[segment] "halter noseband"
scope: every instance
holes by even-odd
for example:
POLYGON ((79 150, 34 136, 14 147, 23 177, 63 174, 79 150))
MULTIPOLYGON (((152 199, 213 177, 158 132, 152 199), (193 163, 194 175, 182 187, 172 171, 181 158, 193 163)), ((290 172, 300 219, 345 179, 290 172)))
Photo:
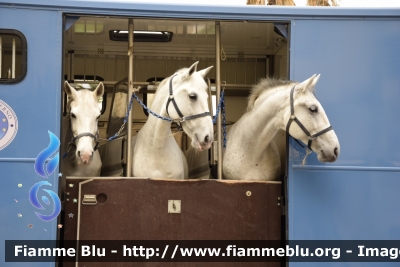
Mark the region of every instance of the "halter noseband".
POLYGON ((82 133, 77 135, 78 136, 73 136, 73 134, 71 124, 71 119, 69 119, 70 128, 72 133, 72 136, 70 142, 68 143, 67 154, 73 146, 74 147, 76 148, 76 146, 75 142, 82 137, 87 136, 91 137, 95 142, 96 143, 94 149, 93 147, 93 151, 95 151, 98 149, 99 141, 99 132, 98 128, 95 135, 91 133, 87 132, 82 133))
POLYGON ((184 116, 181 112, 174 98, 173 92, 172 81, 173 79, 177 74, 173 76, 172 76, 169 82, 169 97, 166 106, 166 110, 168 115, 170 116, 168 110, 169 104, 172 102, 175 108, 175 109, 180 117, 178 119, 174 119, 180 122, 184 122, 185 121, 194 119, 206 116, 211 116, 210 112, 206 112, 194 115, 188 116, 184 116))
MULTIPOLYGON (((311 150, 312 141, 316 139, 319 136, 331 130, 333 130, 333 126, 330 126, 313 135, 310 134, 310 133, 305 127, 297 118, 294 113, 294 99, 293 101, 294 90, 296 85, 294 85, 291 90, 290 93, 290 108, 291 114, 290 118, 287 123, 286 132, 289 133, 289 129, 291 125, 291 124, 294 120, 297 124, 309 138, 308 137, 308 142, 307 147, 311 150)), ((295 140, 298 142, 297 138, 295 140)))
POLYGON ((78 139, 82 137, 87 136, 91 137, 96 143, 94 148, 93 151, 96 151, 98 149, 99 141, 99 132, 97 129, 96 135, 92 135, 94 134, 88 132, 82 133, 74 137, 72 137, 70 143, 76 144, 75 143, 78 139))

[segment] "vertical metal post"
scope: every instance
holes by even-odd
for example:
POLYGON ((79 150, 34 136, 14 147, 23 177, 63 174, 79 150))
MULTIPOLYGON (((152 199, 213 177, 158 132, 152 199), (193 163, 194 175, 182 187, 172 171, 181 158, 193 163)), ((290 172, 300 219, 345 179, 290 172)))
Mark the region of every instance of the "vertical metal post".
POLYGON ((248 58, 244 58, 245 60, 245 82, 243 83, 247 84, 247 72, 248 68, 247 70, 248 62, 248 58))
MULTIPOLYGON (((218 104, 220 100, 221 88, 220 67, 220 53, 221 45, 220 26, 220 22, 217 21, 215 24, 216 47, 216 77, 215 81, 216 85, 216 101, 218 104)), ((218 165, 218 171, 217 169, 218 179, 221 180, 222 178, 222 127, 221 123, 222 119, 222 113, 220 112, 217 119, 217 141, 218 145, 217 147, 218 165)))
POLYGON ((2 38, 0 35, 0 78, 2 78, 2 38))
POLYGON ((104 70, 104 80, 107 80, 108 79, 107 72, 107 62, 108 56, 106 55, 105 54, 103 58, 104 70))
POLYGON ((83 80, 86 81, 86 52, 84 55, 84 67, 83 65, 84 71, 83 80))
POLYGON ((12 45, 12 74, 11 78, 14 79, 15 79, 15 69, 16 53, 16 43, 15 38, 13 38, 12 45))
POLYGON ((117 57, 119 56, 115 55, 114 56, 114 79, 115 81, 118 80, 117 77, 117 57))
POLYGON ((94 66, 93 77, 93 81, 96 81, 96 70, 97 60, 97 56, 95 53, 94 58, 94 66))
MULTIPOLYGON (((128 75, 128 102, 131 99, 133 91, 133 75, 134 57, 133 53, 134 49, 134 38, 133 40, 134 26, 133 19, 129 19, 128 26, 128 54, 129 58, 128 75)), ((132 175, 132 119, 132 107, 129 112, 127 124, 127 150, 126 148, 127 153, 126 157, 127 161, 126 168, 126 173, 127 177, 131 177, 132 175)))
POLYGON ((255 62, 254 77, 254 82, 252 83, 256 84, 257 80, 257 57, 255 58, 255 62))
POLYGON ((74 50, 69 50, 68 53, 69 58, 69 62, 68 79, 69 81, 73 81, 74 79, 74 50))

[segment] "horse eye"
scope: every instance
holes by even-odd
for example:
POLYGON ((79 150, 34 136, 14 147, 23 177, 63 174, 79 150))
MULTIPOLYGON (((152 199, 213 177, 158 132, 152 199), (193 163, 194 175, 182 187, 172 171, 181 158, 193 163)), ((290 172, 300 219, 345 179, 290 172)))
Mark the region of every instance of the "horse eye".
POLYGON ((197 99, 197 95, 195 94, 189 94, 189 98, 192 100, 196 100, 197 99))
POLYGON ((310 112, 313 113, 317 113, 318 112, 318 108, 315 106, 311 106, 309 109, 310 112))
POLYGON ((70 116, 73 118, 76 118, 75 114, 71 113, 70 112, 70 116))

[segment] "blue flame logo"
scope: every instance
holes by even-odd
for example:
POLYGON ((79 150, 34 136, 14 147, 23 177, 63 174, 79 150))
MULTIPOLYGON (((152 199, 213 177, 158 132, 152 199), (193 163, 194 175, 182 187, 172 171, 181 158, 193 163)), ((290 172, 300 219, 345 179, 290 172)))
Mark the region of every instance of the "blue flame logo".
MULTIPOLYGON (((52 132, 48 131, 50 139, 50 142, 48 147, 39 153, 35 161, 34 170, 35 168, 36 173, 42 177, 47 178, 54 172, 58 165, 59 161, 59 155, 57 151, 60 145, 60 140, 52 132), (50 158, 55 152, 57 154, 52 158, 50 158)), ((54 204, 54 208, 52 214, 48 215, 44 215, 40 213, 35 211, 35 214, 42 220, 47 222, 52 220, 56 218, 59 214, 61 210, 61 202, 59 197, 54 191, 46 189, 41 189, 49 195, 52 200, 54 204)), ((50 186, 53 185, 46 181, 41 181, 32 186, 29 192, 29 198, 32 205, 36 208, 40 210, 46 210, 39 201, 38 196, 38 192, 41 186, 45 185, 50 186)), ((48 206, 52 203, 47 196, 42 196, 41 199, 44 204, 48 206)))
MULTIPOLYGON (((56 218, 59 214, 61 210, 61 204, 60 200, 58 196, 54 191, 45 189, 41 189, 44 191, 50 196, 53 201, 54 205, 53 213, 49 215, 44 215, 40 213, 35 211, 35 214, 42 220, 47 222, 52 220, 56 218)), ((42 185, 46 185, 51 186, 50 182, 45 181, 41 181, 32 186, 32 187, 29 192, 29 198, 32 205, 38 209, 42 210, 46 210, 45 209, 40 203, 37 195, 39 190, 42 185)), ((42 196, 42 200, 46 205, 50 205, 50 201, 49 200, 46 196, 42 196)))
POLYGON ((40 152, 35 161, 35 163, 34 167, 37 174, 45 178, 49 178, 47 177, 52 174, 57 167, 58 166, 59 158, 59 154, 57 153, 54 157, 50 159, 50 156, 54 154, 58 149, 60 145, 60 141, 52 132, 48 131, 50 138, 50 142, 48 147, 42 151, 40 152))

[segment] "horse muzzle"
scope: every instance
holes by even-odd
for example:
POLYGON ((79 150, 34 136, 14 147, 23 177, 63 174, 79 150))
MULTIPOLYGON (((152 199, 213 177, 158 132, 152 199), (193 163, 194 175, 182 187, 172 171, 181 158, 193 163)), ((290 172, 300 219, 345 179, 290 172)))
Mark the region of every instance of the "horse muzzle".
POLYGON ((86 165, 90 164, 93 159, 93 150, 92 152, 88 151, 81 153, 81 151, 77 151, 78 165, 86 165))
POLYGON ((318 155, 318 160, 321 162, 335 162, 337 159, 340 153, 340 147, 338 146, 333 149, 334 150, 330 150, 324 149, 326 150, 321 150, 317 153, 318 155))
POLYGON ((206 150, 210 148, 212 144, 213 140, 213 136, 207 135, 204 137, 202 141, 200 141, 196 133, 195 138, 192 142, 192 146, 196 149, 200 151, 206 150))

